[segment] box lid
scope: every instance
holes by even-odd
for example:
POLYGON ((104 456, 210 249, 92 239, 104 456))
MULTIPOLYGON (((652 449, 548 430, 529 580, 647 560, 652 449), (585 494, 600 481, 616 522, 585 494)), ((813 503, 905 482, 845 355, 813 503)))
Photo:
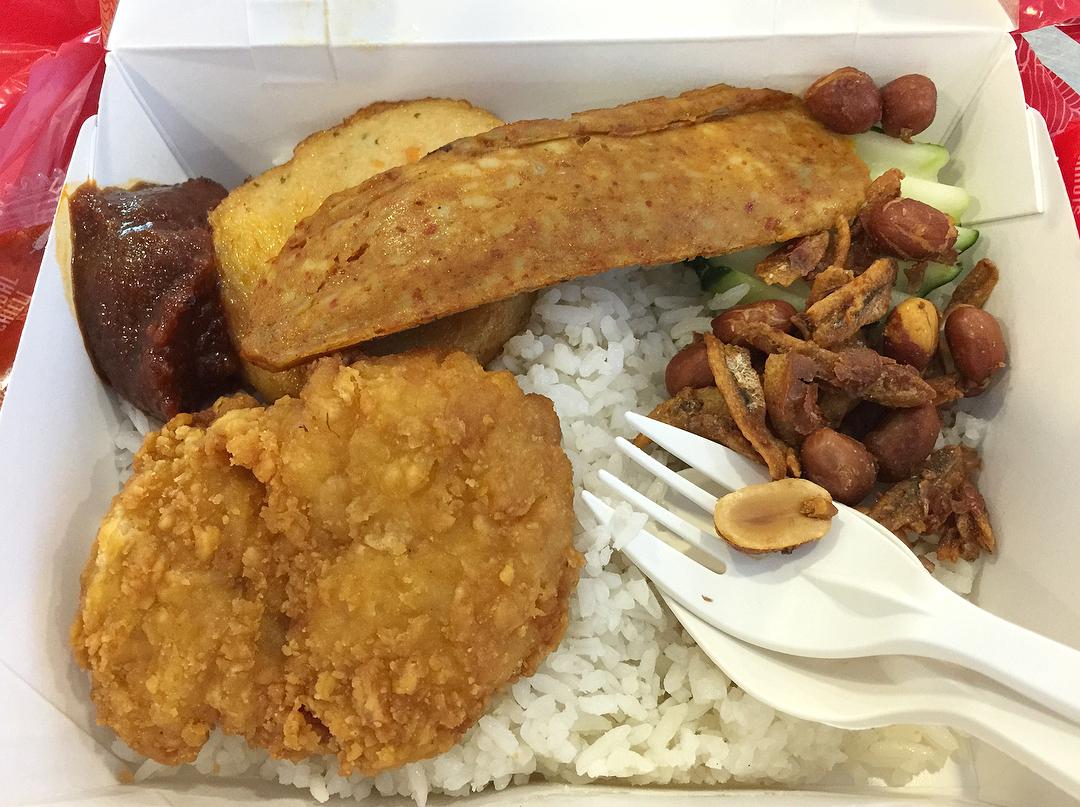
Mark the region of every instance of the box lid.
POLYGON ((192 0, 183 4, 129 3, 120 7, 110 35, 109 49, 289 45, 297 46, 560 41, 564 42, 698 39, 704 31, 732 37, 753 37, 793 31, 808 34, 914 32, 932 34, 965 30, 1007 32, 1015 26, 998 3, 981 0, 907 0, 902 3, 883 3, 872 0, 840 0, 828 3, 780 0, 765 4, 740 0, 670 0, 664 3, 612 0, 584 3, 574 0, 503 0, 466 6, 434 0, 388 0, 360 3, 349 0, 252 0, 224 3, 213 0, 192 0))

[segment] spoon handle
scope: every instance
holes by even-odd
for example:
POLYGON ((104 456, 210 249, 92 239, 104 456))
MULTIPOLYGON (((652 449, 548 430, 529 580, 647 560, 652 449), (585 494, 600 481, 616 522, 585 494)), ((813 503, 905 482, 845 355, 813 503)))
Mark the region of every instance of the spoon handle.
POLYGON ((956 664, 983 674, 1077 724, 1076 732, 1080 732, 1080 651, 1013 624, 984 610, 942 587, 939 602, 931 609, 933 617, 919 620, 909 635, 917 649, 906 651, 956 664))
POLYGON ((1080 727, 1012 695, 996 692, 988 687, 980 687, 973 690, 964 710, 956 713, 949 723, 1001 751, 1076 799, 1080 799, 1080 727))

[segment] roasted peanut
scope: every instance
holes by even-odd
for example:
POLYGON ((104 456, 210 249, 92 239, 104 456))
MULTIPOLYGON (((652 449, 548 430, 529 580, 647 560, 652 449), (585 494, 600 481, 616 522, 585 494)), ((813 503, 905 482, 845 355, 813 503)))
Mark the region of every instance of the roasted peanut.
POLYGON ((884 481, 893 482, 909 478, 930 454, 941 430, 942 422, 937 409, 931 403, 924 406, 895 410, 888 414, 879 426, 865 436, 863 443, 877 461, 879 477, 884 481))
POLYGON ((877 467, 873 456, 861 443, 828 427, 813 432, 803 443, 800 456, 800 460, 804 476, 829 491, 833 498, 845 504, 854 505, 861 501, 872 489, 877 477, 877 467))
POLYGON ((853 410, 857 408, 860 402, 859 398, 849 391, 843 390, 826 382, 819 382, 818 397, 817 403, 825 420, 826 425, 837 429, 853 410))
POLYGON ((784 354, 770 354, 765 363, 762 383, 769 422, 778 436, 790 445, 797 446, 806 436, 826 424, 817 402, 818 387, 814 382, 816 367, 812 360, 799 354, 791 352, 784 354))
POLYGON ((844 134, 854 134, 867 131, 881 116, 882 104, 881 95, 872 78, 865 73, 852 67, 843 67, 816 80, 805 92, 805 103, 810 115, 831 130, 844 134))
POLYGON ((785 478, 766 483, 746 486, 718 499, 714 512, 714 524, 718 535, 735 548, 749 554, 761 554, 778 551, 786 553, 801 545, 818 540, 826 534, 837 511, 827 490, 805 479, 785 478))
POLYGON ((954 309, 946 319, 944 333, 954 364, 964 380, 975 387, 976 394, 995 372, 1006 365, 1006 350, 1004 338, 999 324, 995 317, 984 310, 967 305, 963 305, 954 309))
POLYGON ((957 230, 947 215, 924 203, 908 198, 897 198, 875 207, 866 216, 865 225, 868 232, 882 249, 895 257, 916 260, 924 260, 948 258, 957 238, 957 230))
POLYGON ((665 383, 669 395, 674 396, 681 390, 687 387, 697 388, 713 386, 714 380, 709 365, 704 343, 699 341, 685 347, 673 356, 667 366, 665 374, 665 383))
POLYGON ((859 401, 843 419, 838 429, 848 436, 860 441, 875 428, 879 425, 889 410, 879 404, 869 401, 859 401))
POLYGON ((937 92, 934 82, 926 76, 919 74, 909 74, 897 78, 885 85, 881 90, 882 113, 881 119, 884 132, 889 136, 907 138, 920 133, 930 126, 936 116, 937 92))
POLYGON ((751 323, 760 323, 789 334, 792 329, 792 319, 797 313, 796 309, 788 302, 776 299, 770 299, 736 306, 725 311, 713 319, 711 324, 714 335, 722 342, 750 347, 750 343, 745 339, 745 327, 751 323))
POLYGON ((889 315, 884 328, 882 353, 900 363, 909 365, 920 371, 925 370, 936 353, 939 341, 940 316, 935 306, 925 298, 913 297, 900 303, 889 315))

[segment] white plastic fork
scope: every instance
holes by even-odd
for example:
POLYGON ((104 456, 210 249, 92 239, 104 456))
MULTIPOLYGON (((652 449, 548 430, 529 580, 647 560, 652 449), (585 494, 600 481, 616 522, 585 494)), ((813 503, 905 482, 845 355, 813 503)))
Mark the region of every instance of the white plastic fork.
MULTIPOLYGON (((911 655, 952 663, 985 675, 1073 722, 1080 722, 1080 652, 1014 625, 978 608, 934 580, 895 535, 854 509, 841 506, 829 532, 821 540, 784 555, 749 556, 731 549, 710 527, 716 497, 619 437, 619 450, 699 507, 708 517, 707 524, 689 522, 603 470, 600 476, 615 493, 696 548, 723 563, 727 570, 720 575, 645 531, 623 546, 623 551, 661 590, 704 622, 750 644, 785 654, 815 658, 858 658, 883 655, 911 655)), ((762 469, 719 444, 634 413, 627 413, 628 422, 651 440, 728 490, 767 480, 762 469)), ((600 501, 585 491, 584 500, 597 512, 600 501)))
MULTIPOLYGON (((663 589, 659 589, 672 611, 702 651, 740 687, 756 699, 794 717, 847 729, 865 729, 901 723, 950 726, 968 733, 1017 760, 1076 799, 1080 799, 1080 726, 977 673, 941 662, 907 656, 880 656, 852 659, 820 659, 780 654, 740 641, 707 624, 679 604, 663 589)), ((594 498, 589 505, 600 520, 608 521, 614 510, 594 498)), ((675 496, 664 502, 677 512, 684 508, 675 496)))

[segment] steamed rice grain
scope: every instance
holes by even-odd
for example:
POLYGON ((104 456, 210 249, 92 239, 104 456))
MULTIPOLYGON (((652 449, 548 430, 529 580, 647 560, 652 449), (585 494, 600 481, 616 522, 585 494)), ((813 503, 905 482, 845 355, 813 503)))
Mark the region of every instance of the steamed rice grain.
MULTIPOLYGON (((904 726, 850 733, 783 715, 745 694, 703 655, 640 573, 617 551, 645 525, 645 518, 620 503, 610 525, 597 524, 578 496, 575 505, 580 525, 574 542, 586 558, 565 638, 531 679, 517 681, 494 699, 486 714, 454 748, 439 756, 370 778, 338 776, 334 757, 315 757, 300 763, 272 760, 240 739, 214 731, 193 767, 203 773, 227 776, 250 774, 308 790, 317 801, 346 797, 361 802, 377 794, 410 796, 422 807, 431 794, 461 795, 523 783, 535 776, 574 783, 612 779, 634 784, 805 784, 842 771, 856 784, 874 779, 901 785, 922 771, 939 769, 958 744, 947 730, 904 726)), ((604 467, 653 496, 663 495, 662 486, 615 451, 614 436, 632 437, 624 418, 625 411, 648 412, 664 398, 663 376, 668 359, 699 330, 707 330, 711 312, 737 303, 748 289, 741 285, 703 303, 696 276, 684 266, 620 270, 553 288, 540 295, 528 331, 509 340, 494 367, 514 373, 522 389, 550 397, 562 421, 564 446, 572 464, 576 489, 604 490, 596 475, 604 467)), ((123 404, 131 426, 117 438, 117 467, 126 476, 138 438, 152 427, 140 413, 123 404)), ((978 568, 972 564, 938 565, 935 575, 958 590, 969 590, 978 568)), ((137 767, 139 778, 165 775, 176 770, 146 762, 118 742, 117 754, 137 767)), ((980 439, 984 423, 959 415, 952 427, 964 442, 980 439)))

